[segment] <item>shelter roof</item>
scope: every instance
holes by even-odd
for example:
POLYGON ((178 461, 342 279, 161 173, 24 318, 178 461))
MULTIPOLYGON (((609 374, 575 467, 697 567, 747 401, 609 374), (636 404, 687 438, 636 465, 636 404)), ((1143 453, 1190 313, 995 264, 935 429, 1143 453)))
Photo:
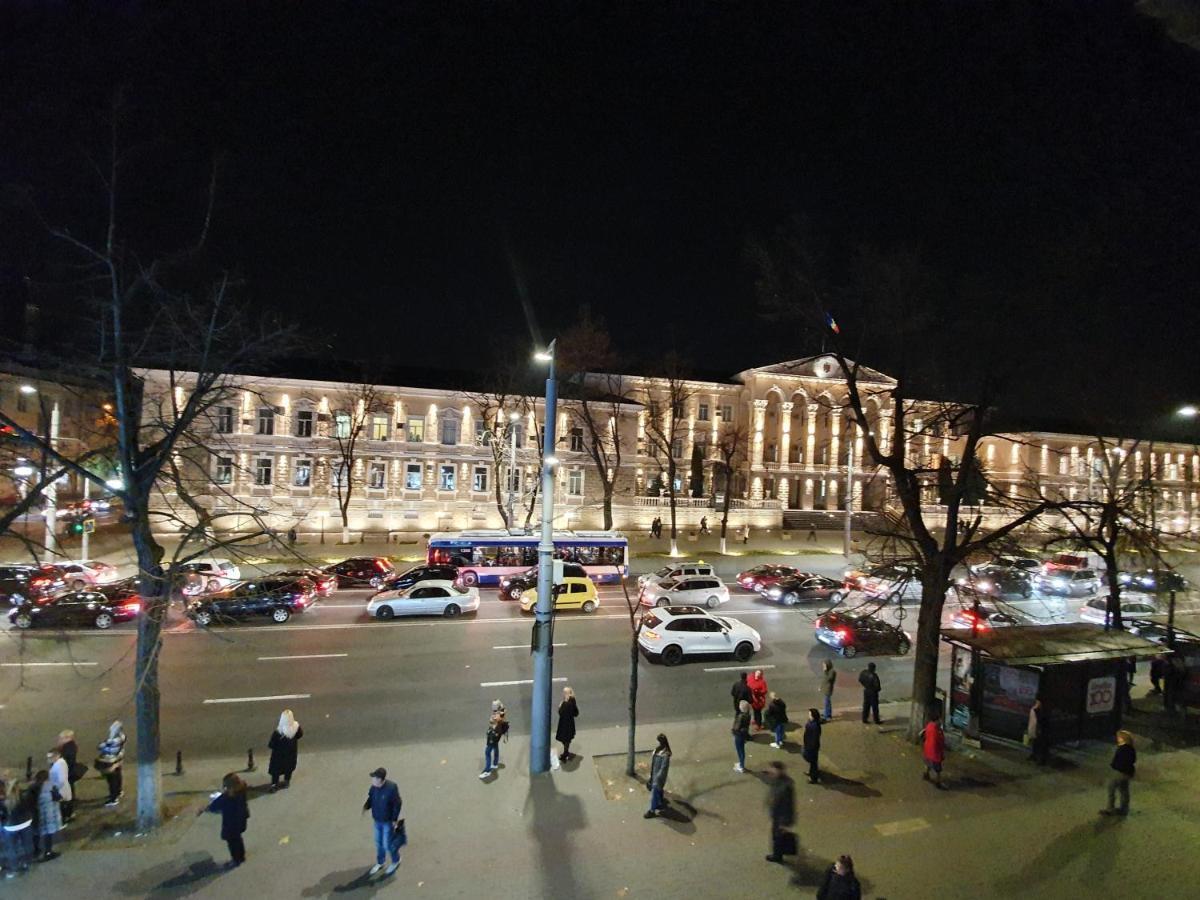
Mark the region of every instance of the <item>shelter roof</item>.
POLYGON ((1122 630, 1114 629, 1106 631, 1102 626, 1088 623, 1069 623, 1040 626, 1019 626, 999 628, 973 633, 965 630, 942 634, 943 640, 977 650, 994 660, 1010 665, 1050 664, 1131 657, 1153 657, 1163 652, 1163 648, 1149 640, 1122 630))

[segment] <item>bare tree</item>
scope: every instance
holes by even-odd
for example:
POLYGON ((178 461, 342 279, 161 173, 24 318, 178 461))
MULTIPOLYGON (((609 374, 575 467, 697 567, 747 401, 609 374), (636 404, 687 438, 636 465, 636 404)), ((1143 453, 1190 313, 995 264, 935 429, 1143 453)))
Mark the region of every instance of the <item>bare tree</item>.
POLYGON ((356 492, 366 481, 361 471, 364 461, 365 444, 372 436, 375 415, 386 416, 387 403, 379 387, 370 382, 348 384, 337 396, 338 409, 331 410, 328 435, 332 440, 334 454, 330 463, 330 485, 334 493, 342 523, 342 544, 350 543, 349 512, 356 492))
POLYGON ((723 474, 724 484, 720 538, 720 552, 725 555, 727 548, 727 530, 733 490, 733 474, 744 464, 749 441, 748 430, 740 423, 723 423, 715 448, 717 453, 719 471, 723 474))
POLYGON ((646 379, 644 388, 645 432, 648 448, 666 476, 666 487, 670 510, 671 532, 671 554, 675 556, 678 552, 677 536, 676 483, 678 475, 678 457, 686 427, 687 405, 693 393, 691 386, 683 376, 683 366, 678 357, 672 354, 666 359, 662 376, 646 379))
POLYGON ((514 527, 516 518, 515 503, 522 479, 514 446, 519 450, 524 446, 525 420, 533 406, 529 393, 530 387, 528 373, 512 363, 510 359, 504 358, 490 368, 485 377, 485 390, 463 393, 484 425, 483 440, 490 453, 494 501, 506 529, 514 527))

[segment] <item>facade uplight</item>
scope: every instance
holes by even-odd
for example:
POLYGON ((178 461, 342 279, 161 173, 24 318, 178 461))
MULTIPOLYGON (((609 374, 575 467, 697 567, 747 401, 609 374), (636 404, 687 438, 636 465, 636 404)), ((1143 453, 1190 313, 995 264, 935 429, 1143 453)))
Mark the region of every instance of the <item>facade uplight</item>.
POLYGON ((554 455, 549 455, 544 458, 545 465, 549 467, 553 467, 557 465, 560 461, 554 455))
POLYGON ((18 477, 24 478, 32 476, 34 474, 34 470, 31 466, 25 465, 19 465, 13 469, 13 473, 18 477))
POLYGON ((22 384, 19 389, 22 394, 29 395, 35 394, 37 392, 37 388, 31 385, 27 384, 22 384))
POLYGON ((124 483, 122 478, 113 478, 111 479, 107 479, 105 483, 108 488, 115 491, 124 489, 124 483))

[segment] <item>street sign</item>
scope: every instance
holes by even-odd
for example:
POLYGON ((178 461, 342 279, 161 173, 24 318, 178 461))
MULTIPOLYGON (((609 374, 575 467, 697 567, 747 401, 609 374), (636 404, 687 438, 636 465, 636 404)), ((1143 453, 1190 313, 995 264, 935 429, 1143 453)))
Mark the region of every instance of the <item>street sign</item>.
POLYGON ((90 534, 95 532, 96 523, 94 518, 89 517, 83 520, 83 533, 90 534))

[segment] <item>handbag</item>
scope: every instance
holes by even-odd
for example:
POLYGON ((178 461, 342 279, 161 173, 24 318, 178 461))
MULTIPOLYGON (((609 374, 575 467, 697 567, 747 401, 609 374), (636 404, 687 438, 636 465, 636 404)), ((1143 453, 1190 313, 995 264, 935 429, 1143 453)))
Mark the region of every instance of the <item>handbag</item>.
POLYGON ((393 827, 392 835, 389 844, 389 852, 395 853, 407 844, 406 823, 404 819, 400 819, 393 827))
POLYGON ((73 782, 82 780, 85 775, 89 771, 89 767, 85 764, 76 762, 71 769, 69 780, 73 782))
POLYGON ((110 770, 114 762, 98 757, 94 762, 95 767, 99 773, 104 773, 110 770))
POLYGON ((781 829, 778 838, 778 843, 780 855, 798 855, 798 840, 795 832, 785 829, 781 829))

